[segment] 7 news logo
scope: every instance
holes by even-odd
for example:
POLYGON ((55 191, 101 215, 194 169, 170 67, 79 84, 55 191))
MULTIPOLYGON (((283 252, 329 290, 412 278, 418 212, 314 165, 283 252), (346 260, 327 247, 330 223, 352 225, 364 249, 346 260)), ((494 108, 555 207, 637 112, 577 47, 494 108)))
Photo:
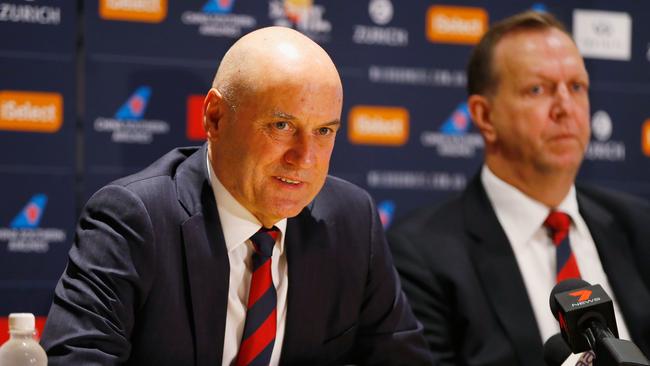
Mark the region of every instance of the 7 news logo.
POLYGON ((570 296, 575 297, 577 298, 577 302, 570 305, 573 307, 577 307, 596 302, 600 301, 602 299, 599 297, 591 298, 592 292, 591 290, 587 289, 583 289, 578 291, 572 292, 569 293, 570 296))
POLYGON ((153 142, 154 135, 161 134, 167 134, 169 131, 169 124, 165 121, 160 120, 144 119, 145 114, 152 92, 151 88, 147 86, 139 86, 123 105, 119 107, 113 118, 101 117, 95 119, 93 127, 96 132, 105 133, 103 132, 111 133, 111 140, 116 143, 127 143, 150 144, 153 142))
POLYGON ((426 147, 434 147, 440 156, 444 157, 463 158, 472 158, 476 156, 476 150, 484 146, 484 142, 480 134, 468 132, 472 125, 467 103, 464 102, 459 104, 447 119, 443 122, 438 131, 424 131, 420 136, 421 144, 426 147))
POLYGON ((57 228, 41 228, 40 225, 46 206, 48 199, 47 195, 39 192, 32 197, 18 214, 14 217, 9 226, 0 228, 0 242, 7 242, 7 252, 24 253, 45 253, 49 251, 49 247, 51 243, 58 243, 66 241, 66 234, 64 230, 57 228))

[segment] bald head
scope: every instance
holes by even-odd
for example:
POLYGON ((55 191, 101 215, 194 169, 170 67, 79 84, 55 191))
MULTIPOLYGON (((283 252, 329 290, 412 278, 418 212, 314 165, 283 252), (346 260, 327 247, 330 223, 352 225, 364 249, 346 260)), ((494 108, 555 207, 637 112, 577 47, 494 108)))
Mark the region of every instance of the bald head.
POLYGON ((341 81, 335 66, 328 54, 318 44, 299 32, 289 28, 281 27, 267 27, 252 32, 239 39, 227 52, 221 62, 213 82, 213 87, 220 91, 224 98, 230 103, 232 108, 237 108, 243 96, 253 94, 270 86, 295 82, 302 83, 317 80, 321 83, 328 83, 341 88, 341 81))

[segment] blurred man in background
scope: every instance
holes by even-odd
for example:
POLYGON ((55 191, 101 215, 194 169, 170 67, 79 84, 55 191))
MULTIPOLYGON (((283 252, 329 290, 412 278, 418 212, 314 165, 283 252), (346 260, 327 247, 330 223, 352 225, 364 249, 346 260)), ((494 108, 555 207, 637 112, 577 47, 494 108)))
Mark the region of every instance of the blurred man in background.
POLYGON ((524 12, 494 24, 473 51, 468 67, 468 106, 473 120, 485 142, 484 166, 460 196, 439 207, 420 210, 393 227, 388 236, 405 291, 418 318, 425 326, 425 336, 436 360, 445 365, 543 365, 542 342, 560 330, 549 308, 549 294, 557 281, 575 277, 599 284, 613 297, 620 337, 633 340, 647 355, 650 350, 650 254, 650 206, 639 199, 618 193, 573 185, 590 138, 589 111, 589 78, 579 51, 562 24, 549 13, 524 12))
POLYGON ((52 365, 124 364, 139 365, 276 365, 280 364, 313 365, 347 364, 410 365, 430 364, 430 357, 420 329, 401 290, 375 207, 366 191, 327 174, 342 109, 342 87, 338 72, 326 52, 306 36, 287 28, 271 27, 252 32, 235 43, 223 58, 204 104, 204 126, 209 140, 204 147, 175 149, 139 173, 116 181, 99 190, 86 204, 80 219, 66 269, 57 287, 42 340, 52 365))

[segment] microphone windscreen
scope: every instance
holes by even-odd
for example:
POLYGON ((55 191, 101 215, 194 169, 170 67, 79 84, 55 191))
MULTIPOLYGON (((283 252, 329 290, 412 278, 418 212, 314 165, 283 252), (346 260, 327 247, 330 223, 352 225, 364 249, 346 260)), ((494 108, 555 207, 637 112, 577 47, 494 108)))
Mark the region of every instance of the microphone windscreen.
POLYGON ((558 293, 561 293, 576 289, 586 287, 591 285, 589 283, 581 279, 572 278, 570 279, 564 280, 556 284, 552 290, 549 297, 549 302, 550 308, 552 313, 557 320, 558 317, 558 305, 555 300, 554 295, 558 293))
POLYGON ((544 343, 543 352, 544 356, 544 360, 547 366, 558 366, 562 365, 565 361, 571 354, 571 351, 559 332, 551 337, 544 343))

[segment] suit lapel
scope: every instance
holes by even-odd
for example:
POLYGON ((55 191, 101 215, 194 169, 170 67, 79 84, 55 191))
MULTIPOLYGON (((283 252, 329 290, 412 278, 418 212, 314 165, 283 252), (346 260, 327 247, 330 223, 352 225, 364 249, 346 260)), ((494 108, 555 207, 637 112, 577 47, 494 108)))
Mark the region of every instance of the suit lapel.
POLYGON ((190 217, 182 223, 182 231, 191 305, 194 334, 196 365, 201 366, 221 364, 222 360, 228 294, 229 274, 229 263, 224 239, 212 190, 207 177, 206 160, 206 150, 205 146, 189 158, 179 168, 176 176, 178 198, 190 217))
POLYGON ((505 333, 513 345, 521 364, 531 365, 540 363, 543 358, 542 347, 542 342, 527 292, 512 249, 491 205, 478 176, 470 184, 464 196, 464 220, 468 226, 468 230, 473 241, 470 251, 473 262, 488 299, 505 333))
POLYGON ((650 345, 646 343, 647 335, 642 332, 650 327, 650 318, 647 313, 650 308, 650 296, 636 269, 635 262, 628 237, 624 234, 624 230, 617 222, 612 214, 586 196, 579 193, 578 199, 581 215, 584 219, 595 242, 602 265, 632 337, 640 347, 647 349, 650 345))
POLYGON ((285 332, 281 357, 281 364, 301 364, 302 360, 309 359, 318 349, 322 341, 321 336, 326 320, 314 316, 314 314, 326 314, 332 300, 335 296, 329 291, 333 288, 333 276, 325 275, 330 272, 329 263, 335 260, 335 252, 331 250, 331 244, 325 224, 314 220, 310 213, 310 208, 305 208, 299 216, 289 219, 287 225, 287 236, 285 240, 285 248, 287 257, 289 282, 287 298, 287 316, 285 326, 285 332))

